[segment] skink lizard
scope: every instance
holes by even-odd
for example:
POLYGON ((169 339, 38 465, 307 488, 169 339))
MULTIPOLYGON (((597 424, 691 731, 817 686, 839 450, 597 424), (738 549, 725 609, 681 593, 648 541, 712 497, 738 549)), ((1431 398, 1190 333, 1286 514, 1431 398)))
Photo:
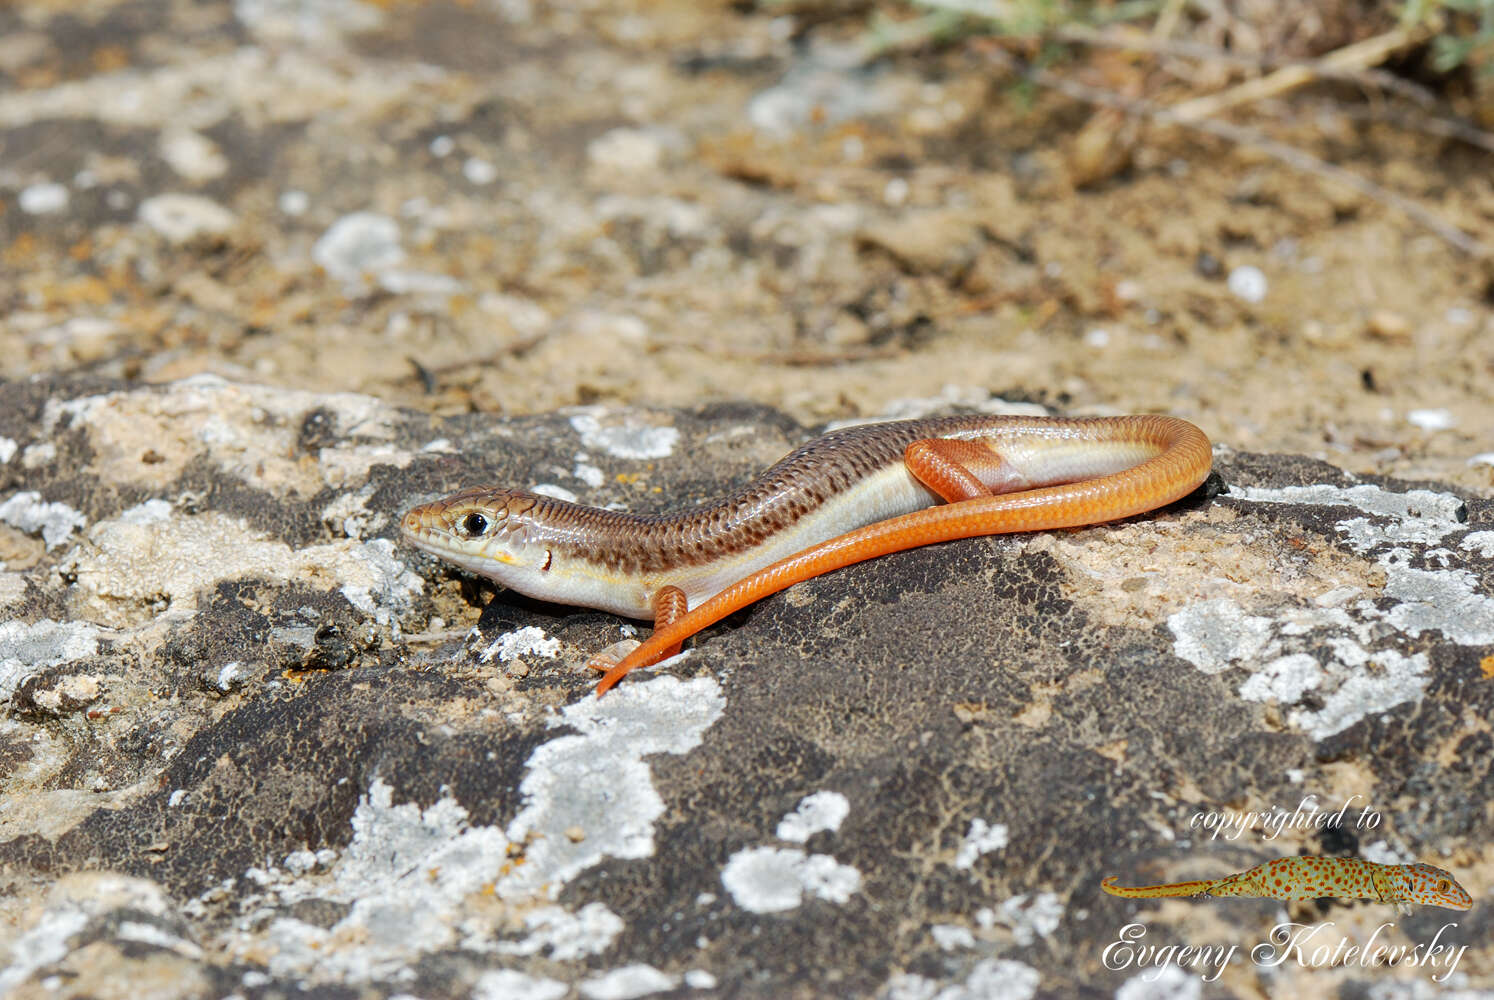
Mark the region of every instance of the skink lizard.
POLYGON ((1273 859, 1248 870, 1214 880, 1191 881, 1143 887, 1116 886, 1117 875, 1102 879, 1102 890, 1112 895, 1129 898, 1197 896, 1257 897, 1292 900, 1332 897, 1375 900, 1395 903, 1399 911, 1408 912, 1412 903, 1467 911, 1473 899, 1448 871, 1422 863, 1402 865, 1381 864, 1354 858, 1301 856, 1273 859))
POLYGON ((1072 419, 1004 416, 963 416, 859 425, 830 433, 795 450, 752 483, 727 496, 678 513, 638 515, 587 507, 515 489, 473 488, 411 509, 402 520, 403 536, 416 546, 533 598, 589 607, 656 622, 654 634, 619 662, 603 654, 589 665, 608 671, 597 687, 599 697, 629 671, 674 654, 684 639, 752 602, 810 577, 883 554, 963 537, 1083 526, 1133 516, 1181 499, 1203 483, 1212 464, 1209 440, 1195 425, 1164 415, 1072 419))

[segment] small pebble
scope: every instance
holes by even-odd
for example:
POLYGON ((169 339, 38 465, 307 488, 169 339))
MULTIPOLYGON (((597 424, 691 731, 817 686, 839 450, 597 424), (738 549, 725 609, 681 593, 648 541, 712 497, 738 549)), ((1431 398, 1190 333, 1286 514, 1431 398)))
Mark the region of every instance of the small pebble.
POLYGON ((1227 281, 1227 287, 1238 299, 1253 304, 1261 303, 1267 295, 1268 283, 1265 274, 1258 268, 1246 265, 1235 268, 1230 272, 1227 281))
POLYGON ((463 174, 469 182, 475 185, 485 185, 490 184, 498 177, 497 170, 493 164, 486 160, 476 157, 472 157, 465 161, 463 168, 463 174))
POLYGON ((1407 418, 1410 423, 1424 430, 1444 430, 1452 428, 1456 421, 1451 411, 1441 408, 1414 409, 1408 412, 1407 418))
POLYGON ((370 212, 354 212, 335 221, 318 240, 312 250, 312 259, 333 278, 349 283, 361 280, 363 276, 396 268, 406 257, 400 245, 400 231, 398 223, 388 216, 370 212))
POLYGON ((54 214, 66 208, 69 200, 69 194, 67 188, 61 184, 48 182, 30 185, 21 191, 18 198, 19 207, 26 213, 33 215, 54 214))
POLYGON ((217 235, 226 232, 236 224, 234 214, 210 199, 196 195, 176 193, 167 193, 150 198, 140 205, 138 216, 141 221, 172 243, 181 244, 203 236, 217 235))
POLYGON ((585 840, 585 832, 579 825, 572 825, 564 830, 564 836, 573 843, 579 843, 585 840))
POLYGON ((185 128, 168 128, 161 136, 159 150, 161 157, 179 176, 192 183, 201 183, 221 177, 228 172, 229 162, 215 142, 195 131, 185 128))
POLYGON ((1403 317, 1398 314, 1388 310, 1381 309, 1373 311, 1367 320, 1367 329, 1370 334, 1386 339, 1395 340, 1404 340, 1409 336, 1411 329, 1409 322, 1403 317))
POLYGON ((593 165, 608 170, 627 172, 639 172, 655 169, 661 162, 664 155, 664 146, 657 138, 645 131, 626 128, 616 128, 591 141, 587 148, 588 158, 593 165))

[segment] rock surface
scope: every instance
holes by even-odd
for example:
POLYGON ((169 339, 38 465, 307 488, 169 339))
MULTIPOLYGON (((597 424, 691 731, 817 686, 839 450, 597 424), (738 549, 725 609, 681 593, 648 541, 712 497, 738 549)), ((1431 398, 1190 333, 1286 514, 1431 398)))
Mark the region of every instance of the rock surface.
MULTIPOLYGON (((1490 593, 1494 328, 1490 273, 1384 203, 1184 130, 1137 129, 1053 91, 1028 92, 991 62, 987 38, 919 44, 924 8, 898 3, 456 0, 9 0, 0 19, 0 997, 521 998, 880 996, 889 1000, 1320 995, 1383 1000, 1490 997, 1490 593), (1228 492, 1111 528, 912 551, 793 588, 709 631, 684 658, 592 702, 583 659, 628 631, 617 618, 500 595, 394 543, 394 518, 409 504, 476 481, 505 481, 645 511, 693 501, 752 476, 828 421, 996 406, 991 393, 1083 414, 1171 411, 1209 431, 1228 492), (1132 883, 1212 876, 1300 850, 1431 861, 1453 869, 1478 900, 1471 913, 1243 901, 1128 903, 1098 893, 1104 874, 1132 883), (1429 962, 1319 964, 1312 947, 1349 942, 1437 947, 1429 962), (1284 962, 1251 951, 1290 917, 1320 935, 1284 962), (1343 806, 1349 828, 1325 834, 1309 821, 1343 806), (875 55, 889 22, 906 45, 875 55)), ((1277 140, 1383 185, 1485 243, 1493 214, 1487 149, 1393 123, 1451 117, 1455 109, 1325 83, 1239 114, 1277 140)), ((1396 26, 1394 11, 1300 3, 1301 20, 1270 4, 1224 4, 1194 41, 1231 49, 1228 65, 1075 49, 1075 79, 1152 100, 1229 87, 1255 71, 1232 56, 1300 60, 1396 26)))
POLYGON ((504 482, 643 511, 706 498, 756 473, 811 433, 770 410, 741 406, 682 412, 587 408, 527 419, 429 418, 356 394, 318 395, 201 377, 151 388, 58 378, 11 385, 0 407, 1 578, 0 995, 114 995, 110 983, 152 980, 157 996, 633 997, 650 995, 960 997, 1234 995, 1337 989, 1342 995, 1429 996, 1440 983, 1490 990, 1490 718, 1494 713, 1494 503, 1434 484, 1356 479, 1318 461, 1216 450, 1225 492, 1118 525, 1041 536, 970 540, 882 558, 790 588, 705 633, 684 656, 593 700, 585 656, 630 630, 612 615, 540 604, 472 582, 394 541, 397 515, 410 504, 473 482, 504 482), (1421 909, 1403 918, 1381 904, 1115 900, 1098 891, 1107 873, 1131 884, 1221 875, 1279 854, 1323 852, 1430 861, 1453 870, 1477 900, 1470 913, 1421 909), (1323 928, 1316 943, 1367 942, 1450 946, 1419 964, 1380 968, 1254 955, 1288 917, 1323 928), (1140 959, 1132 945, 1237 947, 1222 971, 1194 959, 1140 959), (1310 822, 1347 804, 1342 830, 1310 822))

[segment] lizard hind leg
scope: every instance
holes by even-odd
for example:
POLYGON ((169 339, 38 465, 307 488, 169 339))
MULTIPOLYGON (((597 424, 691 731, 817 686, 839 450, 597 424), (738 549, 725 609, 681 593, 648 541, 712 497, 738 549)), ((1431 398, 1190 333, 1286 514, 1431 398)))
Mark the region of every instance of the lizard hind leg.
POLYGON ((904 450, 904 464, 917 479, 948 503, 1004 492, 1014 487, 992 487, 1008 478, 1005 461, 996 451, 981 442, 953 439, 928 438, 912 441, 904 450))
MULTIPOLYGON (((653 601, 656 631, 682 618, 688 612, 688 601, 685 593, 677 586, 667 585, 656 591, 653 601)), ((616 643, 599 652, 590 659, 587 665, 593 669, 606 672, 598 685, 597 694, 601 696, 632 669, 621 671, 617 670, 623 656, 618 656, 620 643, 616 643)), ((652 663, 678 654, 681 649, 681 643, 676 643, 663 650, 648 663, 652 663)), ((640 645, 635 641, 627 640, 632 646, 623 655, 640 645)))
POLYGON ((1216 897, 1266 897, 1273 896, 1262 883, 1260 867, 1208 881, 1204 894, 1216 897))

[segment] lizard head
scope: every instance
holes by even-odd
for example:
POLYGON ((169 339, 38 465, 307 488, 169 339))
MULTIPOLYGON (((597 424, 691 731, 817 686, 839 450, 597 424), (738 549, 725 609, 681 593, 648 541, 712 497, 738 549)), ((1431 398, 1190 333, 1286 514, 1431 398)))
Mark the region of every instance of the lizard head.
POLYGON ((1423 863, 1404 865, 1398 880, 1403 883, 1400 887, 1405 901, 1414 904, 1438 906, 1459 910, 1468 910, 1472 904, 1471 896, 1448 871, 1423 863))
POLYGON ((617 514, 518 489, 472 488, 410 509, 400 523, 404 539, 418 548, 535 599, 595 608, 634 618, 651 618, 653 585, 609 563, 615 550, 617 514))
POLYGON ((472 572, 512 586, 515 579, 549 569, 550 551, 534 538, 528 514, 546 498, 521 491, 481 487, 469 489, 411 509, 402 517, 402 536, 413 545, 472 572))

